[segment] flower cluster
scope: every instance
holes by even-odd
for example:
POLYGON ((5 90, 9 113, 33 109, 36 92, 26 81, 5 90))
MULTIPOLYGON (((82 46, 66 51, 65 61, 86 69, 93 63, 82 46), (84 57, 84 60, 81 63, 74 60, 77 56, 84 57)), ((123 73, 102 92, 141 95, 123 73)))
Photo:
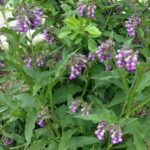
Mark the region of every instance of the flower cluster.
POLYGON ((74 101, 73 101, 69 107, 69 108, 72 113, 76 113, 80 108, 80 111, 81 115, 88 115, 90 110, 90 105, 88 105, 88 103, 78 100, 74 101))
POLYGON ((17 8, 16 23, 17 21, 16 26, 16 27, 19 32, 27 32, 29 28, 34 29, 38 27, 41 21, 42 13, 41 9, 33 7, 28 6, 24 7, 22 7, 18 6, 17 8))
POLYGON ((51 33, 50 30, 51 29, 44 29, 42 34, 44 35, 45 41, 46 41, 50 44, 52 44, 54 39, 54 38, 51 33))
POLYGON ((42 51, 40 55, 39 53, 39 55, 34 57, 35 58, 31 58, 27 53, 23 58, 23 62, 27 68, 31 68, 33 65, 34 64, 38 67, 40 68, 43 67, 47 59, 47 56, 46 58, 45 53, 44 55, 42 51))
POLYGON ((113 129, 110 130, 111 140, 112 144, 117 144, 122 142, 122 133, 121 129, 117 130, 113 129))
POLYGON ((5 67, 5 64, 0 62, 0 68, 3 67, 5 67))
POLYGON ((101 121, 98 125, 96 130, 95 133, 97 137, 99 140, 103 140, 104 138, 105 132, 106 132, 105 128, 106 122, 105 121, 101 121))
POLYGON ((106 40, 105 42, 101 42, 103 43, 99 46, 97 52, 96 50, 96 55, 97 55, 100 62, 104 62, 105 60, 110 59, 108 60, 112 59, 112 52, 114 44, 115 43, 111 40, 106 40))
POLYGON ((135 30, 138 24, 139 26, 140 22, 140 18, 138 16, 134 15, 133 15, 125 22, 125 26, 127 31, 129 35, 129 36, 134 38, 136 33, 135 30))
POLYGON ((95 11, 96 9, 96 5, 92 5, 89 3, 88 7, 87 5, 82 3, 82 0, 79 0, 77 8, 77 12, 79 16, 83 16, 87 10, 87 13, 88 17, 92 19, 93 18, 94 18, 95 11))
POLYGON ((95 54, 92 52, 90 52, 88 56, 88 58, 90 61, 94 61, 95 59, 95 54))
POLYGON ((112 144, 117 144, 122 142, 122 132, 120 127, 119 126, 115 126, 109 125, 104 121, 101 121, 98 125, 96 130, 95 133, 97 137, 100 141, 103 140, 106 132, 107 130, 110 134, 112 144))
POLYGON ((27 68, 31 68, 32 66, 32 60, 27 54, 24 58, 23 56, 23 62, 27 68))
POLYGON ((127 70, 131 72, 135 71, 136 69, 136 68, 138 61, 138 52, 135 52, 131 49, 127 48, 124 46, 122 46, 121 49, 117 50, 117 53, 116 58, 118 67, 121 68, 126 67, 127 70))
POLYGON ((39 113, 37 117, 37 125, 41 128, 43 128, 45 125, 45 121, 47 117, 48 119, 48 108, 46 107, 44 108, 42 108, 42 109, 39 113))
POLYGON ((3 141, 4 145, 9 145, 13 144, 14 140, 13 142, 13 139, 5 137, 4 139, 3 137, 3 141))
POLYGON ((71 80, 76 78, 82 71, 86 66, 87 60, 86 56, 84 55, 78 54, 80 55, 76 55, 72 58, 70 64, 71 62, 70 72, 69 79, 71 80))
POLYGON ((3 3, 3 0, 0 0, 0 5, 4 4, 3 3))

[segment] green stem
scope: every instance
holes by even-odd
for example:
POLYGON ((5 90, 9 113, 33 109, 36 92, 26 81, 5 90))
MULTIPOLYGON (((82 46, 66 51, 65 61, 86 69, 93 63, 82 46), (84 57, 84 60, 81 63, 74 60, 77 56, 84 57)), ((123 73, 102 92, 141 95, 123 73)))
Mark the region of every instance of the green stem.
POLYGON ((10 148, 10 150, 18 149, 25 146, 27 144, 23 144, 21 145, 20 145, 10 148))
POLYGON ((89 84, 89 80, 87 80, 85 84, 85 86, 81 96, 82 98, 85 94, 89 84))

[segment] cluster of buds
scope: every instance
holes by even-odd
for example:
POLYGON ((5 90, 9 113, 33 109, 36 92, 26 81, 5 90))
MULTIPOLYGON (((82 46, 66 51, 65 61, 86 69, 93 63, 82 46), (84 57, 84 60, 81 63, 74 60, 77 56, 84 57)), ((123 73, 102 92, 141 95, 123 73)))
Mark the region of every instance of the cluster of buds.
POLYGON ((45 121, 48 117, 49 112, 48 114, 48 108, 46 107, 44 108, 42 108, 42 109, 39 113, 37 117, 37 125, 41 128, 43 128, 45 125, 45 121))
POLYGON ((3 141, 4 145, 9 145, 13 144, 14 140, 10 138, 6 137, 2 139, 4 140, 3 141))
POLYGON ((44 65, 47 60, 47 56, 42 52, 37 56, 33 57, 35 58, 30 57, 27 53, 24 57, 23 55, 23 61, 24 65, 28 68, 31 68, 33 65, 34 64, 38 67, 40 68, 44 66, 44 65))
POLYGON ((81 115, 89 115, 90 107, 90 105, 86 102, 84 102, 79 100, 75 100, 77 101, 73 101, 69 107, 69 108, 72 113, 75 113, 80 110, 81 115))
POLYGON ((95 60, 95 56, 94 52, 90 52, 88 56, 88 58, 90 61, 94 61, 95 60))
POLYGON ((125 26, 127 31, 129 35, 129 36, 134 38, 136 33, 135 31, 137 26, 140 24, 140 18, 138 16, 134 15, 133 15, 125 22, 125 26))
POLYGON ((120 126, 110 125, 108 125, 105 121, 101 121, 98 125, 96 130, 95 133, 97 137, 100 141, 104 139, 105 133, 108 131, 110 133, 111 141, 112 144, 117 144, 122 142, 122 132, 120 126))
POLYGON ((0 0, 0 5, 4 4, 3 3, 3 0, 0 0))
POLYGON ((96 54, 100 62, 103 62, 108 59, 109 60, 113 59, 112 58, 112 54, 113 48, 115 43, 111 40, 107 40, 103 42, 101 42, 103 43, 99 46, 97 52, 96 50, 96 54))
POLYGON ((86 56, 81 54, 76 54, 78 55, 73 56, 70 62, 71 66, 70 69, 70 73, 69 78, 70 80, 74 79, 81 74, 82 70, 86 67, 87 60, 86 56))
POLYGON ((132 72, 136 70, 136 68, 138 61, 138 52, 135 52, 131 49, 127 48, 124 46, 122 46, 118 51, 117 49, 116 61, 117 59, 117 64, 119 68, 123 68, 126 67, 126 69, 130 72, 132 72))
POLYGON ((93 17, 94 19, 94 14, 96 9, 96 5, 93 5, 89 3, 88 7, 87 4, 83 4, 82 0, 79 0, 77 8, 77 11, 79 16, 83 16, 86 12, 87 10, 87 13, 88 17, 92 19, 93 17))
POLYGON ((41 10, 42 9, 36 8, 33 6, 28 6, 28 5, 24 7, 18 6, 17 8, 16 23, 17 21, 16 26, 16 27, 19 32, 27 32, 29 28, 34 29, 38 27, 41 21, 42 15, 43 14, 41 10))
POLYGON ((42 33, 45 39, 45 41, 49 43, 50 44, 52 44, 54 40, 54 36, 52 34, 50 29, 49 28, 45 28, 47 29, 44 29, 42 33))
POLYGON ((5 67, 5 64, 0 62, 0 68, 3 67, 5 67))

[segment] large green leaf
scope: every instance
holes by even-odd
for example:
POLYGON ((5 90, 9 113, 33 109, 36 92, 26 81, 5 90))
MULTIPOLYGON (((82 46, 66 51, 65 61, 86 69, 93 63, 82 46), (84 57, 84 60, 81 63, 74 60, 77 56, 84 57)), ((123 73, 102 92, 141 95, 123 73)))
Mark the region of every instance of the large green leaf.
POLYGON ((24 135, 25 133, 25 137, 27 144, 27 146, 30 144, 33 132, 34 126, 35 128, 35 123, 37 118, 37 114, 35 110, 36 109, 29 109, 27 113, 26 121, 24 135))
POLYGON ((63 132, 62 136, 60 140, 58 150, 67 150, 67 145, 70 139, 75 131, 76 130, 70 130, 63 132))
POLYGON ((82 147, 86 145, 91 145, 92 144, 99 143, 99 141, 96 137, 88 136, 79 136, 77 137, 72 137, 69 142, 68 144, 68 148, 72 149, 71 148, 73 147, 74 148, 82 147))
POLYGON ((69 95, 73 96, 75 94, 83 90, 82 89, 80 86, 73 84, 67 84, 58 89, 54 92, 54 99, 56 104, 59 103, 63 103, 61 102, 67 101, 69 95))
POLYGON ((140 83, 137 88, 136 92, 139 92, 145 89, 145 88, 150 86, 150 71, 149 71, 146 73, 145 74, 142 79, 140 83))
POLYGON ((94 38, 98 37, 102 34, 96 26, 92 25, 88 25, 85 29, 85 31, 87 31, 89 33, 90 37, 94 37, 94 38))

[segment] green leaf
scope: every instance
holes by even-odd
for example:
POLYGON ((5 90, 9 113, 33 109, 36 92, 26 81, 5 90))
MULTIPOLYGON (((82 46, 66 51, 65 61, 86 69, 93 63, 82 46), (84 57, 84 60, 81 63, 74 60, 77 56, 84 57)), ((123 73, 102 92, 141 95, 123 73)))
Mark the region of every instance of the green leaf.
POLYGON ((66 18, 64 22, 66 23, 67 27, 68 27, 73 30, 75 30, 79 29, 80 23, 80 21, 74 17, 70 17, 66 18))
POLYGON ((150 71, 149 71, 146 73, 145 74, 142 79, 140 83, 137 88, 136 92, 139 92, 145 89, 145 88, 150 86, 150 71))
POLYGON ((44 139, 40 139, 42 140, 36 140, 38 141, 35 140, 32 144, 30 148, 27 150, 39 150, 44 149, 46 144, 47 144, 47 141, 44 139))
POLYGON ((70 94, 72 96, 73 95, 83 90, 82 89, 80 86, 73 84, 67 84, 58 89, 54 92, 54 99, 56 104, 59 103, 63 103, 61 102, 67 101, 67 100, 70 94))
POLYGON ((62 136, 60 140, 58 150, 67 150, 67 145, 70 139, 75 131, 76 130, 70 130, 63 132, 62 136))
POLYGON ((93 39, 89 38, 88 41, 88 49, 91 51, 95 51, 97 48, 97 44, 96 43, 93 39))
POLYGON ((87 31, 88 32, 90 36, 95 38, 100 36, 102 34, 96 26, 92 25, 88 25, 85 29, 85 31, 87 31))
POLYGON ((26 119, 25 130, 25 134, 24 132, 25 136, 25 138, 27 143, 26 147, 27 146, 30 144, 32 135, 33 134, 33 130, 35 126, 35 123, 37 118, 37 114, 35 110, 36 109, 31 109, 29 110, 28 110, 26 119))
POLYGON ((57 36, 61 39, 62 39, 66 37, 67 35, 71 33, 71 30, 65 29, 67 30, 63 29, 65 30, 61 30, 61 33, 57 36))
POLYGON ((72 137, 69 142, 68 144, 68 148, 72 149, 71 148, 73 147, 74 148, 82 147, 86 145, 91 145, 92 144, 99 143, 99 141, 96 137, 86 136, 79 136, 77 137, 72 137))
POLYGON ((35 107, 35 102, 34 98, 27 93, 25 93, 17 95, 13 98, 16 98, 19 102, 20 100, 21 107, 27 109, 35 107))
POLYGON ((120 78, 120 77, 116 71, 114 69, 113 71, 107 72, 101 72, 100 74, 92 76, 92 79, 103 81, 108 81, 114 79, 120 78))
POLYGON ((119 92, 116 92, 115 96, 108 105, 108 107, 111 107, 117 105, 121 103, 125 100, 125 94, 121 91, 117 91, 119 92))

